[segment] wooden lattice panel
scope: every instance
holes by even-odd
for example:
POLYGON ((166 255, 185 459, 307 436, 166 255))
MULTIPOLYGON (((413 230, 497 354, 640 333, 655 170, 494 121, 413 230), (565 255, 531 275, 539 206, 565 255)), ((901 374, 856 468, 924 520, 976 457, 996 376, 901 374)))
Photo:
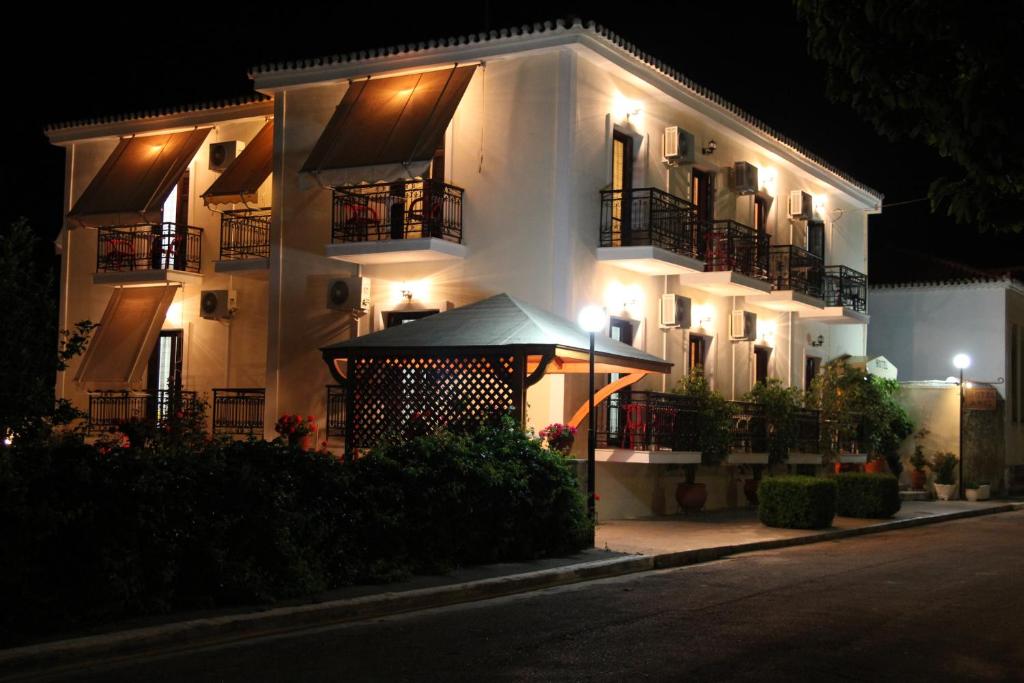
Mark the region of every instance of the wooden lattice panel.
POLYGON ((353 387, 352 424, 353 448, 368 448, 387 437, 399 437, 440 428, 459 428, 509 411, 514 408, 515 357, 509 355, 491 356, 481 355, 458 357, 416 355, 401 357, 369 357, 352 359, 350 377, 353 387))

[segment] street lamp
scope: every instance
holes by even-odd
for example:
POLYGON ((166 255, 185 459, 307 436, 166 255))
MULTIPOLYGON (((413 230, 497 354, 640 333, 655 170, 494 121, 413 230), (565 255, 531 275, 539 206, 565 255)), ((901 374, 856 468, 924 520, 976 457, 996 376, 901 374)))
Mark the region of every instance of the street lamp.
POLYGON ((964 370, 970 366, 971 362, 970 356, 964 353, 958 353, 953 358, 953 366, 959 370, 959 393, 960 397, 959 412, 959 499, 963 501, 965 492, 964 487, 963 465, 964 459, 964 446, 963 429, 965 396, 964 395, 964 370))
POLYGON ((607 324, 607 314, 603 308, 595 305, 588 305, 580 311, 577 321, 581 329, 589 334, 588 431, 587 458, 587 509, 590 520, 595 521, 595 487, 596 465, 596 422, 594 412, 595 371, 595 336, 597 332, 604 330, 607 324))

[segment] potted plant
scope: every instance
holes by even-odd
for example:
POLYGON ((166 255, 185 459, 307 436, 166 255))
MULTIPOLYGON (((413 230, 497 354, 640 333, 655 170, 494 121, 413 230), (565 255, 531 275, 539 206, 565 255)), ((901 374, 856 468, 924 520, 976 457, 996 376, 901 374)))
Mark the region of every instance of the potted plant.
POLYGON ((540 437, 545 440, 549 449, 560 453, 567 456, 570 452, 573 446, 575 440, 576 428, 566 424, 558 423, 551 423, 540 431, 540 437))
POLYGON ((926 474, 925 469, 927 465, 927 461, 922 444, 917 444, 915 449, 909 460, 912 467, 911 476, 911 488, 916 491, 924 491, 926 480, 926 474))
POLYGON ((970 502, 977 502, 979 499, 979 488, 977 483, 972 480, 967 480, 965 483, 965 499, 970 502))
POLYGON ((275 431, 286 440, 289 446, 296 447, 306 450, 310 449, 311 436, 316 430, 315 418, 309 415, 304 419, 302 415, 284 414, 279 417, 275 425, 275 431))
MULTIPOLYGON (((697 436, 697 446, 701 453, 701 463, 710 466, 719 464, 728 454, 731 442, 732 407, 727 400, 711 388, 700 366, 695 366, 688 375, 681 378, 672 393, 691 398, 694 403, 694 432, 697 436)), ((685 464, 684 469, 684 481, 677 486, 676 499, 684 513, 701 511, 707 500, 706 484, 695 482, 697 464, 685 464)))
POLYGON ((934 485, 936 496, 939 500, 950 500, 954 493, 955 489, 955 474, 957 463, 957 457, 949 452, 943 453, 938 451, 931 459, 930 466, 935 476, 934 485))
POLYGON ((978 500, 982 501, 987 500, 991 498, 991 488, 990 483, 981 480, 978 484, 978 500))

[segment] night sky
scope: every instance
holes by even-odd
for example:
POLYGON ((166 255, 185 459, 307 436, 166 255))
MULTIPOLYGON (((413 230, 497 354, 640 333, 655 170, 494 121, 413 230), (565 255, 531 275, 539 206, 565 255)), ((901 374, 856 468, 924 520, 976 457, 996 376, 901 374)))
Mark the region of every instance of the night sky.
POLYGON ((20 32, 25 41, 6 41, 2 48, 7 75, 7 148, 2 167, 2 221, 26 215, 43 237, 53 237, 60 228, 64 152, 49 145, 42 131, 46 123, 227 98, 252 93, 247 69, 258 63, 330 54, 462 34, 574 15, 596 20, 746 110, 886 196, 887 209, 871 220, 871 278, 876 281, 905 279, 924 269, 921 253, 957 260, 982 269, 1024 268, 1020 235, 989 236, 930 213, 923 197, 932 178, 955 170, 925 146, 885 141, 844 106, 826 101, 822 71, 806 54, 804 31, 788 1, 749 3, 627 3, 625 13, 593 9, 590 3, 471 3, 461 10, 449 3, 371 3, 360 8, 379 11, 376 19, 354 14, 352 3, 334 3, 318 8, 310 3, 288 3, 288 8, 186 11, 191 6, 138 8, 106 15, 94 5, 67 9, 39 8, 8 23, 9 34, 20 32))

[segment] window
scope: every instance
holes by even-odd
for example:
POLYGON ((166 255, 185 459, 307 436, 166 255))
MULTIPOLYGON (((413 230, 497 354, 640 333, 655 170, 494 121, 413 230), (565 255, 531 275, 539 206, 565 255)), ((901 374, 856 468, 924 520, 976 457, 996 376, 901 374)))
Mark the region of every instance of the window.
POLYGON ((414 321, 434 314, 438 312, 437 310, 417 310, 415 311, 389 311, 384 314, 384 318, 385 327, 389 328, 409 323, 414 321))
POLYGON ((689 338, 688 370, 692 372, 695 368, 700 367, 702 371, 706 370, 707 351, 710 343, 710 339, 704 335, 694 334, 690 333, 689 338))
POLYGON ((612 217, 612 234, 613 244, 620 246, 629 246, 631 242, 631 198, 633 166, 633 139, 629 135, 615 130, 613 134, 612 147, 612 179, 611 188, 613 192, 612 217))
POLYGON ((817 357, 809 356, 805 360, 805 379, 804 386, 805 390, 809 390, 812 382, 814 378, 818 373, 821 363, 821 359, 817 357))
POLYGON ((772 350, 771 348, 762 346, 755 346, 754 351, 755 371, 754 375, 755 383, 762 384, 766 383, 768 378, 768 372, 769 360, 772 350))
POLYGON ((698 169, 693 169, 692 174, 691 200, 697 209, 697 217, 699 222, 706 222, 714 220, 714 178, 712 174, 698 169))
MULTIPOLYGON (((607 419, 609 443, 622 446, 622 434, 627 418, 627 405, 630 399, 631 391, 627 388, 609 396, 607 403, 607 419)), ((612 339, 632 346, 634 331, 630 321, 612 317, 609 322, 609 335, 612 339)), ((609 373, 609 383, 616 381, 623 376, 618 373, 609 373)))
POLYGON ((767 232, 768 215, 770 208, 769 203, 767 198, 759 195, 754 196, 754 227, 759 233, 763 233, 767 232))
POLYGON ((182 354, 183 334, 182 330, 172 330, 170 331, 161 331, 148 364, 147 381, 147 389, 150 396, 150 415, 159 420, 167 418, 166 412, 180 394, 182 387, 183 353, 182 354))
POLYGON ((824 225, 824 221, 809 221, 807 227, 807 250, 811 253, 817 256, 823 261, 825 256, 824 225))

